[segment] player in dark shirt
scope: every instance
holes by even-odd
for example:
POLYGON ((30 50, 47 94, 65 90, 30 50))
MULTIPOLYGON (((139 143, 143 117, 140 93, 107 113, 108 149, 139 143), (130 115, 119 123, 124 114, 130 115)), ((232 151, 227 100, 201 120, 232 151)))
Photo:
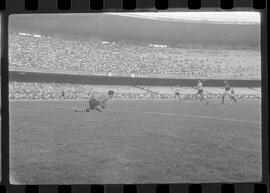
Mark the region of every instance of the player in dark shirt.
POLYGON ((224 82, 225 86, 224 84, 224 89, 225 89, 223 94, 222 95, 222 102, 220 103, 224 104, 224 102, 225 96, 226 96, 228 95, 232 101, 233 99, 236 104, 236 98, 235 93, 231 86, 228 82, 228 81, 225 80, 224 82))
POLYGON ((81 109, 75 111, 77 112, 89 112, 96 111, 101 112, 103 108, 104 109, 105 109, 107 101, 110 99, 112 99, 114 95, 114 91, 110 90, 111 91, 108 91, 107 95, 103 94, 103 95, 96 96, 92 95, 89 99, 89 107, 85 109, 81 109))
POLYGON ((60 101, 64 99, 65 97, 65 92, 63 91, 61 92, 60 101))

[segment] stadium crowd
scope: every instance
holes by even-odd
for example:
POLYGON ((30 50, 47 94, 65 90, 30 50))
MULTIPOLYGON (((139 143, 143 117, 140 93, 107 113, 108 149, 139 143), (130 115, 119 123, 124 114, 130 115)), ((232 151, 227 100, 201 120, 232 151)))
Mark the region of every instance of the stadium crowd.
MULTIPOLYGON (((9 82, 9 99, 12 100, 62 100, 87 100, 93 94, 103 94, 110 90, 114 90, 115 92, 114 100, 126 100, 155 99, 176 99, 175 92, 176 87, 159 87, 157 88, 147 87, 147 89, 139 89, 138 87, 126 86, 112 86, 90 85, 84 85, 61 83, 40 83, 13 82, 9 82), (64 96, 62 96, 62 92, 64 92, 64 96), (161 92, 157 92, 158 89, 161 92)), ((258 93, 254 93, 251 90, 245 93, 238 93, 236 98, 249 99, 260 99, 261 95, 258 93)), ((181 88, 181 94, 183 99, 190 99, 194 98, 194 94, 196 90, 189 88, 181 88)), ((222 90, 214 93, 209 92, 205 93, 208 99, 216 99, 221 97, 222 90)))
POLYGON ((152 77, 211 78, 252 79, 260 79, 260 52, 257 50, 233 50, 217 48, 213 49, 191 48, 186 48, 182 45, 176 47, 164 46, 153 46, 152 42, 144 43, 120 41, 105 41, 99 38, 86 39, 82 37, 67 35, 42 35, 23 33, 11 31, 9 35, 9 51, 10 70, 69 73, 84 74, 94 74, 122 76, 147 76, 152 77))

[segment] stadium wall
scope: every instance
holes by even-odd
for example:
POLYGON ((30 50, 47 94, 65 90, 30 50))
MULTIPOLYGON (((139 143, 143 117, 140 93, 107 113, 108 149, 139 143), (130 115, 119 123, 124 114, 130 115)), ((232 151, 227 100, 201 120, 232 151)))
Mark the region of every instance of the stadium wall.
MULTIPOLYGON (((142 78, 124 77, 102 76, 76 75, 70 74, 43 73, 31 72, 13 71, 9 71, 9 81, 28 82, 45 82, 50 83, 48 82, 63 83, 77 84, 98 85, 128 85, 135 86, 139 85, 150 86, 174 86, 179 85, 183 87, 192 87, 197 84, 197 79, 180 79, 158 78, 142 78)), ((235 87, 261 87, 261 80, 227 80, 235 87)), ((204 82, 204 86, 209 87, 224 87, 224 80, 209 79, 204 82)))
POLYGON ((228 47, 254 47, 258 48, 260 40, 260 24, 250 24, 246 23, 242 24, 233 24, 231 23, 223 24, 204 22, 194 22, 185 20, 171 21, 157 20, 145 18, 130 17, 110 14, 94 14, 88 14, 68 15, 70 14, 52 15, 42 14, 37 17, 34 15, 21 15, 15 19, 11 15, 10 25, 10 29, 22 32, 45 34, 51 33, 79 35, 88 37, 96 36, 107 41, 132 40, 148 43, 167 44, 174 46, 184 47, 189 46, 199 46, 208 47, 213 46, 228 47))

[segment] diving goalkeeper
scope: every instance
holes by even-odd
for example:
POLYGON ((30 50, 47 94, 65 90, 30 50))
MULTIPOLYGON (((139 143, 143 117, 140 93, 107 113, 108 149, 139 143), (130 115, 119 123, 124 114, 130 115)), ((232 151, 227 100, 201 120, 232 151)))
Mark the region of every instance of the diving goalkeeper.
POLYGON ((110 90, 109 90, 107 94, 108 95, 100 95, 96 97, 93 94, 89 99, 89 107, 85 109, 79 109, 79 110, 77 109, 74 111, 79 112, 89 112, 96 111, 100 112, 103 111, 101 110, 106 108, 106 104, 108 100, 112 99, 114 95, 114 91, 110 90))

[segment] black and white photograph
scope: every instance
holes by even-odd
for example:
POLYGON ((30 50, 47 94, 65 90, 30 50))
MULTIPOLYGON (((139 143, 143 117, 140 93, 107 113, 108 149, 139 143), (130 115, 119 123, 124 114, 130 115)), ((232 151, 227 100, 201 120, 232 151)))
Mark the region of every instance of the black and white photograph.
POLYGON ((136 184, 169 183, 212 183, 259 182, 262 178, 262 135, 261 112, 261 54, 260 37, 261 17, 259 12, 199 12, 126 12, 54 14, 17 14, 9 16, 9 98, 10 184, 136 184))

